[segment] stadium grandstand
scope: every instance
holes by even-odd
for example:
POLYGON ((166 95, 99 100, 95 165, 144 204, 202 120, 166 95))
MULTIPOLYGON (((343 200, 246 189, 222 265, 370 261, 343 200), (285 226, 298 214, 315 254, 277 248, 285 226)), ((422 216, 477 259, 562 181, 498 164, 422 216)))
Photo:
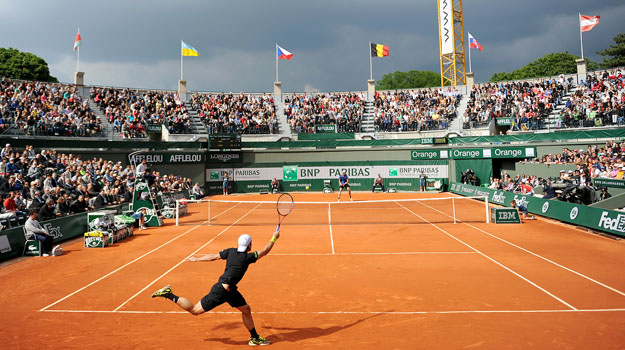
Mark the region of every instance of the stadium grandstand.
MULTIPOLYGON (((242 345, 270 345, 282 349, 408 349, 513 348, 620 349, 625 343, 625 277, 620 273, 625 257, 625 66, 587 71, 588 61, 576 60, 577 73, 512 80, 475 83, 468 50, 469 71, 464 63, 465 47, 483 51, 474 36, 453 27, 462 23, 462 1, 438 1, 440 33, 446 17, 453 16, 451 52, 444 53, 444 36, 439 34, 440 58, 440 86, 386 90, 373 77, 373 61, 396 53, 393 42, 369 43, 369 79, 365 90, 321 90, 303 83, 301 89, 283 90, 278 77, 279 61, 300 58, 297 45, 290 52, 275 43, 276 77, 272 90, 214 88, 220 81, 187 90, 185 75, 192 84, 207 76, 196 71, 214 69, 236 83, 244 68, 232 74, 221 65, 241 52, 221 47, 227 35, 211 44, 217 53, 180 41, 180 77, 177 90, 142 87, 85 84, 79 65, 81 34, 76 35, 77 67, 74 84, 0 78, 0 284, 4 319, 0 347, 7 349, 166 349, 184 344, 184 348, 233 348, 242 345), (210 56, 210 68, 186 61, 210 56)), ((600 17, 579 16, 580 26, 595 26, 600 17)), ((282 75, 292 78, 297 68, 282 75)), ((385 70, 402 65, 393 61, 385 70)))

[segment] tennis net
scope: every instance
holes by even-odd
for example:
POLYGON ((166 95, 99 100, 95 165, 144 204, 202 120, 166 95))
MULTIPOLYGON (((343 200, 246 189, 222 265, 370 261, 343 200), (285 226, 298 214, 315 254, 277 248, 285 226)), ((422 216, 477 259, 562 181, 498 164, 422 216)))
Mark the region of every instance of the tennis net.
MULTIPOLYGON (((291 225, 392 225, 470 222, 489 222, 487 197, 479 197, 453 197, 437 198, 330 202, 295 202, 294 208, 290 215, 285 219, 285 223, 291 225)), ((199 200, 184 200, 187 207, 187 216, 179 217, 176 209, 176 225, 254 226, 261 225, 275 225, 277 221, 276 202, 272 201, 199 200)))

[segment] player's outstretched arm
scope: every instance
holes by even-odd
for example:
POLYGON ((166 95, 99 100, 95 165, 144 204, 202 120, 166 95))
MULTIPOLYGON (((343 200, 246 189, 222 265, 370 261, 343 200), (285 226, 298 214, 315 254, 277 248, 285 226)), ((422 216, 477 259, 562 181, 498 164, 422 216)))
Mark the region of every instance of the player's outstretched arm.
POLYGON ((280 231, 275 231, 271 239, 266 245, 263 250, 262 250, 258 252, 258 258, 256 259, 260 259, 269 253, 272 249, 275 243, 280 236, 280 231))
POLYGON ((221 258, 219 253, 215 254, 207 254, 201 257, 190 257, 185 260, 191 262, 204 261, 209 261, 220 260, 221 258))

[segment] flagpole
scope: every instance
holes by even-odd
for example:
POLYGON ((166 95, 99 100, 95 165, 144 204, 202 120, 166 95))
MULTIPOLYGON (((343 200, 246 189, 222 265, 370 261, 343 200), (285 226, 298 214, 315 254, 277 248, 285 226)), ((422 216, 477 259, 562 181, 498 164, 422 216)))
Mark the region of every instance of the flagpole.
POLYGON ((372 75, 372 62, 371 45, 373 43, 369 42, 369 49, 370 65, 370 80, 373 80, 372 75))
POLYGON ((181 57, 181 69, 180 80, 183 80, 183 42, 181 39, 181 51, 180 49, 181 57))
POLYGON ((278 62, 278 46, 276 42, 275 63, 276 61, 276 82, 280 81, 279 80, 279 74, 278 69, 279 71, 278 62))
POLYGON ((581 59, 584 59, 583 44, 582 30, 581 21, 581 13, 578 13, 579 28, 580 32, 580 37, 581 55, 581 59))
POLYGON ((471 45, 469 35, 470 35, 469 32, 467 32, 468 36, 469 46, 468 50, 469 56, 469 72, 472 72, 472 66, 471 57, 471 53, 470 48, 471 50, 471 45))

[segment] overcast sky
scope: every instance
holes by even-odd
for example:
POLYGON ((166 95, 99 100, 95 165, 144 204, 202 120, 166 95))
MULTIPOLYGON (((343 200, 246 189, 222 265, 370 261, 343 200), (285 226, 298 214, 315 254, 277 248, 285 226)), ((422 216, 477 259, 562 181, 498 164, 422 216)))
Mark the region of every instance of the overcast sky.
MULTIPOLYGON (((0 0, 0 45, 34 53, 47 61, 53 75, 63 82, 72 82, 76 66, 76 55, 72 48, 77 29, 81 31, 80 69, 85 71, 85 84, 144 88, 175 89, 180 75, 180 39, 196 48, 202 56, 184 58, 184 74, 189 90, 272 92, 275 78, 275 42, 293 53, 293 61, 280 60, 280 77, 285 91, 338 91, 365 90, 369 72, 369 41, 390 46, 390 57, 374 58, 373 67, 374 80, 394 71, 427 70, 439 72, 439 54, 437 0, 289 0, 111 0, 99 1, 81 0, 0 0)), ((580 56, 578 13, 601 16, 600 24, 591 31, 584 33, 584 52, 586 57, 598 61, 602 58, 594 52, 609 47, 617 33, 625 32, 625 2, 621 0, 527 0, 521 1, 497 0, 464 0, 464 26, 484 47, 483 51, 472 50, 472 67, 478 82, 487 81, 494 72, 512 71, 548 53, 566 51, 580 56)))

